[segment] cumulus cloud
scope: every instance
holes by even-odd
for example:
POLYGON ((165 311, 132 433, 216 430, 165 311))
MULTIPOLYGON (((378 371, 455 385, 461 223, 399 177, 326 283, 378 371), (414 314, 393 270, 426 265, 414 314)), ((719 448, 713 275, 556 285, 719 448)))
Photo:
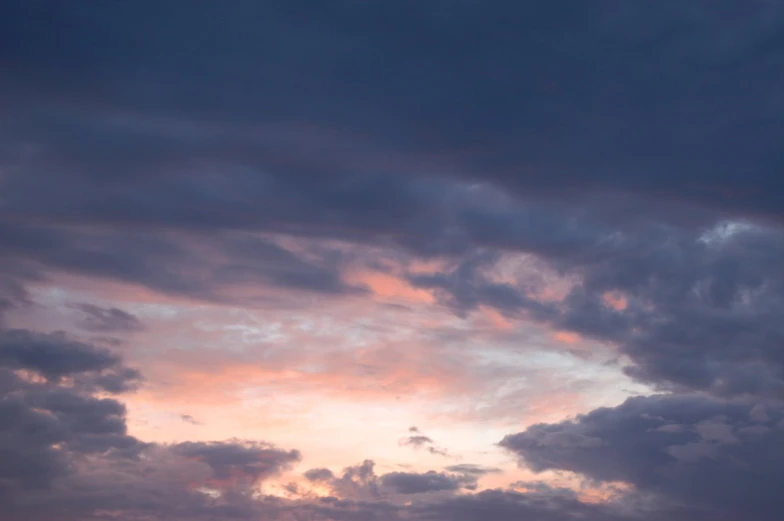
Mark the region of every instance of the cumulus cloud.
POLYGON ((135 369, 123 366, 119 357, 108 350, 76 340, 61 332, 51 333, 40 333, 22 329, 0 329, 0 366, 13 370, 31 371, 48 380, 56 382, 65 377, 71 378, 75 383, 90 387, 96 387, 112 393, 125 391, 137 384, 141 376, 135 369))
POLYGON ((750 417, 756 405, 741 401, 728 401, 697 395, 634 397, 614 408, 597 409, 572 421, 534 425, 522 432, 505 437, 500 445, 519 455, 526 466, 538 471, 551 469, 575 472, 593 480, 629 483, 640 493, 656 494, 664 504, 686 504, 708 515, 731 518, 752 511, 755 519, 776 519, 779 501, 775 485, 781 478, 781 457, 775 447, 783 441, 784 432, 781 428, 782 409, 778 405, 761 424, 750 417))
POLYGON ((525 314, 560 329, 616 344, 632 363, 625 370, 630 376, 665 390, 698 390, 724 396, 751 394, 779 397, 784 389, 784 368, 777 353, 778 340, 784 333, 775 317, 784 312, 784 300, 780 298, 784 275, 778 260, 784 252, 784 235, 777 229, 752 226, 738 227, 718 239, 705 238, 711 230, 688 230, 652 224, 633 233, 606 230, 594 237, 590 246, 566 242, 564 253, 550 257, 539 254, 566 275, 577 281, 559 302, 542 302, 537 296, 537 286, 489 280, 483 271, 497 263, 497 255, 482 254, 465 259, 449 271, 411 278, 415 284, 440 290, 444 302, 462 313, 487 305, 514 314, 525 314), (622 296, 623 307, 607 300, 612 294, 622 296))
POLYGON ((54 379, 83 372, 98 371, 111 367, 119 362, 119 358, 107 350, 96 348, 90 345, 69 338, 64 334, 59 333, 49 334, 40 334, 25 330, 5 330, 0 333, 0 360, 3 366, 15 369, 28 369, 36 371, 48 378, 54 379))
POLYGON ((304 473, 304 476, 310 481, 317 482, 324 481, 328 481, 334 478, 334 474, 331 470, 324 468, 315 468, 309 470, 304 473))
POLYGON ((301 456, 297 450, 285 451, 265 443, 234 440, 228 442, 184 442, 171 446, 170 450, 175 454, 207 464, 212 471, 214 478, 218 481, 247 481, 249 485, 253 485, 259 480, 277 473, 287 466, 300 460, 301 456))
POLYGON ((4 339, 0 348, 0 371, 3 383, 0 387, 0 450, 6 463, 0 473, 0 496, 24 494, 28 487, 39 488, 48 486, 57 478, 73 473, 76 458, 97 454, 105 456, 128 458, 136 456, 145 445, 127 434, 125 405, 115 399, 95 397, 93 393, 97 391, 115 392, 127 386, 127 380, 119 375, 135 378, 137 373, 121 366, 118 359, 89 345, 71 341, 62 335, 38 335, 22 330, 0 331, 4 339), (64 375, 74 379, 68 386, 61 383, 64 375), (110 368, 116 372, 105 373, 110 368))

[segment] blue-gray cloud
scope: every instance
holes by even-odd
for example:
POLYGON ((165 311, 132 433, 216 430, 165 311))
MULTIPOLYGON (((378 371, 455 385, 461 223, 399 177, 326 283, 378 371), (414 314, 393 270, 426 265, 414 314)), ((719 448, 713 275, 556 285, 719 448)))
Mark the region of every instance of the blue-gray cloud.
MULTIPOLYGON (((3 323, 30 300, 29 287, 62 272, 129 283, 195 299, 237 303, 230 287, 259 286, 329 296, 362 294, 342 279, 348 253, 332 246, 285 247, 273 238, 330 239, 384 247, 404 258, 445 257, 454 269, 408 278, 461 315, 485 305, 617 345, 629 375, 666 393, 590 413, 572 422, 532 427, 502 442, 535 469, 567 469, 597 480, 622 480, 637 488, 619 504, 591 505, 552 491, 523 494, 492 490, 405 508, 386 501, 370 460, 331 477, 320 471, 311 476, 331 482, 343 497, 292 504, 239 493, 221 503, 172 483, 162 468, 178 458, 197 459, 217 480, 231 470, 260 478, 297 458, 295 452, 259 445, 185 444, 162 451, 161 467, 145 467, 134 439, 125 434, 122 403, 94 393, 123 393, 141 379, 112 353, 69 337, 7 328, 0 331, 2 460, 0 501, 9 520, 85 519, 101 510, 168 519, 255 518, 291 513, 333 519, 538 519, 554 521, 628 518, 629 511, 643 519, 775 519, 782 505, 770 485, 780 480, 779 413, 784 394, 783 268, 784 136, 784 2, 727 0, 699 3, 678 1, 424 2, 209 1, 117 2, 7 0, 0 7, 0 308, 3 323), (523 253, 577 283, 561 302, 540 302, 535 281, 498 282, 484 273, 506 252, 523 253), (98 458, 115 473, 90 495, 72 459, 98 458), (65 478, 52 496, 26 495, 25 490, 65 478), (627 306, 616 310, 603 299, 609 291, 624 295, 627 306), (660 498, 657 508, 648 508, 646 493, 660 498), (45 381, 31 382, 25 372, 37 373, 45 381)), ((119 310, 84 308, 87 331, 134 331, 139 323, 119 310)), ((385 478, 401 490, 445 488, 451 477, 438 473, 385 478)))
POLYGON ((135 332, 143 329, 144 327, 140 320, 132 314, 117 308, 105 308, 95 305, 87 303, 72 303, 69 307, 79 311, 83 315, 77 324, 81 327, 86 330, 97 333, 126 333, 135 332))
POLYGON ((718 400, 704 395, 634 397, 617 407, 598 409, 571 421, 554 424, 539 424, 504 439, 500 445, 520 455, 525 465, 537 471, 552 469, 576 472, 594 480, 623 482, 633 485, 641 493, 654 494, 662 504, 686 504, 708 516, 731 519, 743 515, 760 520, 777 519, 780 500, 776 485, 782 478, 782 453, 776 449, 784 440, 781 406, 718 400))

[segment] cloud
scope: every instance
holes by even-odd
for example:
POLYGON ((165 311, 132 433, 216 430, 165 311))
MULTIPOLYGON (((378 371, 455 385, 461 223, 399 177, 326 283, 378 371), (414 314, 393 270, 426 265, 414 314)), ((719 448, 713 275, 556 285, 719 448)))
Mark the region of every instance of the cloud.
POLYGON ((413 436, 410 436, 401 442, 404 445, 408 445, 416 448, 420 448, 428 444, 432 444, 433 440, 427 436, 421 435, 417 435, 413 436))
POLYGON ((6 330, 0 364, 0 455, 4 463, 0 471, 0 502, 3 506, 3 520, 38 520, 57 515, 66 520, 99 519, 108 512, 122 520, 149 515, 167 515, 174 519, 208 518, 217 515, 253 516, 261 512, 266 515, 275 510, 275 506, 251 499, 254 485, 277 474, 301 459, 299 451, 280 449, 269 443, 237 440, 209 442, 185 442, 169 445, 146 443, 128 434, 126 406, 119 399, 102 397, 106 391, 124 393, 129 387, 115 388, 106 383, 131 371, 134 378, 139 375, 124 366, 121 360, 87 344, 74 341, 62 334, 42 334, 19 330, 6 330), (219 491, 223 499, 210 501, 198 487, 219 491))
MULTIPOLYGON (((116 512, 120 519, 163 513, 173 519, 202 519, 229 514, 244 520, 290 512, 301 516, 318 512, 334 520, 373 516, 389 521, 404 513, 409 519, 471 519, 534 517, 540 519, 623 519, 623 504, 591 505, 561 491, 540 487, 523 494, 492 490, 453 496, 457 491, 474 489, 477 478, 495 470, 468 464, 449 466, 446 472, 392 472, 376 476, 372 460, 345 468, 339 476, 326 469, 311 469, 304 474, 309 481, 328 484, 335 498, 286 500, 254 495, 254 484, 271 478, 300 460, 300 453, 262 442, 231 440, 219 442, 185 442, 169 445, 146 444, 126 434, 125 407, 119 402, 65 386, 58 381, 28 381, 6 368, 0 414, 4 417, 0 449, 7 457, 1 480, 9 519, 42 519, 68 505, 64 519, 81 519, 97 511, 116 512), (406 506, 395 503, 395 495, 429 494, 447 495, 436 501, 406 506), (201 489, 219 493, 213 498, 201 489)), ((778 461, 767 457, 778 443, 782 413, 776 406, 761 407, 739 402, 729 407, 725 401, 704 397, 653 397, 633 399, 616 409, 601 409, 570 423, 553 426, 539 425, 502 442, 538 469, 573 470, 595 480, 629 481, 641 492, 658 494, 671 502, 686 502, 692 512, 705 513, 705 505, 692 502, 718 490, 724 495, 719 508, 748 507, 747 500, 770 501, 767 477, 777 478, 778 461), (727 468, 757 486, 749 498, 746 490, 725 490, 726 474, 716 474, 718 462, 726 462, 727 468), (759 462, 749 470, 738 462, 759 462)))
POLYGON ((457 464, 455 465, 447 466, 446 470, 453 473, 460 474, 466 474, 464 475, 479 477, 488 474, 501 472, 500 469, 492 467, 485 467, 480 465, 470 464, 457 464))
POLYGON ((4 315, 8 312, 30 303, 30 298, 23 281, 18 277, 13 277, 3 274, 0 278, 0 325, 3 325, 4 315))
MULTIPOLYGON (((256 519, 567 520, 774 520, 782 508, 773 486, 780 481, 784 317, 784 188, 782 181, 784 6, 780 1, 658 2, 321 2, 297 0, 278 5, 240 0, 222 5, 196 0, 184 6, 143 0, 111 6, 100 3, 9 0, 0 7, 0 289, 0 462, 0 500, 7 519, 256 519), (561 422, 533 425, 501 442, 534 471, 571 471, 591 481, 628 483, 633 490, 604 504, 589 504, 554 488, 466 493, 461 480, 483 475, 480 467, 376 475, 372 459, 336 472, 312 468, 305 477, 330 487, 336 497, 298 501, 264 497, 254 487, 300 460, 300 452, 257 441, 185 441, 167 446, 147 444, 128 434, 121 395, 141 384, 141 374, 113 353, 70 335, 10 326, 35 299, 67 278, 147 288, 159 295, 237 307, 294 301, 326 308, 338 300, 369 296, 362 278, 372 272, 420 305, 445 306, 467 323, 474 312, 492 312, 505 323, 537 322, 566 339, 598 342, 614 353, 627 375, 658 392, 561 422), (439 499, 410 505, 387 496, 387 487, 403 494, 439 492, 439 499), (401 269, 384 279, 387 253, 401 269), (435 269, 416 270, 414 264, 434 261, 435 269)), ((141 333, 139 320, 119 308, 77 304, 80 328, 97 333, 141 333)), ((427 370, 395 379, 394 391, 416 389, 449 371, 443 350, 427 370)), ((395 346, 363 352, 365 370, 390 367, 403 351, 418 366, 423 359, 395 346)), ((440 454, 430 438, 413 428, 405 444, 440 454)), ((301 376, 282 361, 258 373, 301 376)), ((352 361, 353 353, 336 357, 330 368, 352 361)))
POLYGON ((6 8, 3 49, 10 75, 4 87, 10 116, 0 130, 5 155, 3 212, 17 228, 24 221, 25 241, 13 229, 2 232, 4 249, 54 267, 132 280, 166 291, 188 291, 173 263, 189 264, 194 294, 210 293, 210 281, 271 279, 274 283, 335 292, 346 289, 328 265, 315 266, 267 246, 238 246, 248 255, 266 255, 274 268, 253 270, 245 261, 218 269, 159 230, 274 232, 367 241, 392 241, 421 253, 452 253, 482 246, 522 247, 550 253, 592 236, 586 212, 624 226, 646 217, 692 225, 720 216, 780 218, 778 163, 777 83, 781 78, 775 35, 784 14, 776 2, 758 3, 752 8, 684 8, 676 1, 630 8, 583 2, 569 10, 511 5, 432 7, 341 4, 303 21, 297 8, 277 9, 244 2, 223 8, 218 18, 206 4, 192 5, 187 17, 140 2, 116 12, 102 7, 56 8, 56 18, 15 1, 6 8), (97 225, 157 229, 159 237, 128 232, 121 239, 96 232, 97 225), (217 35, 215 43, 195 51, 181 42, 194 41, 196 26, 217 35), (33 25, 57 37, 57 45, 43 38, 32 41, 16 28, 33 25), (260 53, 260 34, 274 35, 282 41, 275 51, 260 53), (151 42, 141 37, 163 26, 172 28, 151 42), (743 128, 749 121, 760 121, 754 141, 743 128), (730 118, 725 111, 727 98, 737 107, 730 118), (83 41, 103 42, 87 49, 83 41), (732 45, 724 38, 731 25, 732 45), (276 70, 274 80, 261 71, 276 70), (420 45, 396 45, 404 39, 420 45), (373 30, 383 19, 385 30, 373 30))
POLYGON ((745 402, 731 402, 698 395, 632 397, 618 407, 597 409, 572 421, 534 425, 520 433, 507 436, 500 445, 519 455, 525 465, 537 471, 552 469, 576 472, 592 480, 629 483, 640 493, 655 494, 663 504, 682 504, 709 514, 730 517, 753 511, 755 520, 776 519, 780 502, 774 483, 781 479, 781 462, 775 447, 783 441, 784 432, 781 428, 782 410, 778 405, 762 423, 754 412, 756 405, 745 402))
POLYGON ((449 455, 447 451, 443 449, 436 447, 427 447, 427 451, 432 454, 441 456, 445 456, 445 457, 449 455))
POLYGON ((362 463, 344 468, 341 476, 333 479, 330 484, 333 491, 338 497, 361 500, 368 500, 380 498, 381 493, 379 489, 378 477, 375 473, 375 462, 371 460, 364 460, 362 463))
MULTIPOLYGON (((516 5, 431 7, 410 4, 388 8, 378 4, 337 6, 320 12, 304 24, 298 9, 276 9, 244 3, 225 8, 217 19, 206 5, 191 6, 186 19, 143 2, 115 13, 92 5, 88 22, 72 9, 58 8, 59 17, 50 20, 34 9, 13 6, 3 33, 8 66, 15 74, 14 100, 54 95, 50 86, 67 76, 69 88, 59 88, 60 97, 77 104, 89 91, 100 104, 135 114, 174 115, 201 123, 217 112, 232 122, 309 121, 330 128, 340 126, 411 153, 455 156, 441 168, 458 163, 468 176, 484 174, 518 191, 577 193, 584 188, 658 194, 748 211, 776 213, 775 142, 771 139, 780 128, 770 105, 778 79, 776 28, 783 14, 777 3, 759 4, 744 10, 731 0, 725 10, 710 6, 687 10, 673 0, 634 8, 580 2, 567 17, 558 7, 538 8, 516 5), (185 46, 197 28, 207 26, 212 34, 229 36, 195 51, 185 46), (31 42, 15 27, 38 22, 45 32, 60 35, 57 45, 42 39, 31 42), (248 25, 247 19, 258 20, 265 34, 274 34, 283 44, 269 55, 259 51, 258 27, 248 25), (94 51, 64 28, 74 26, 115 53, 94 51), (169 34, 156 36, 154 45, 141 37, 157 26, 171 26, 169 34), (760 121, 756 141, 742 133, 743 121, 760 121), (739 173, 746 164, 759 189, 749 191, 739 173), (737 113, 729 118, 720 100, 734 99, 737 113), (414 46, 392 45, 406 34, 421 44, 414 46), (275 66, 274 81, 259 71, 275 66), (728 29, 733 34, 732 45, 722 38, 728 29), (383 31, 373 30, 382 20, 387 20, 383 31), (468 52, 464 34, 473 34, 468 52), (133 66, 144 62, 144 75, 133 66), (33 83, 38 91, 20 90, 33 83), (343 64, 346 74, 333 74, 343 64), (303 86, 319 84, 319 91, 303 86)), ((310 147, 278 136, 276 145, 258 149, 208 126, 189 128, 181 123, 139 124, 124 128, 115 117, 105 124, 111 133, 85 125, 80 133, 69 132, 68 118, 60 117, 45 125, 28 121, 25 128, 46 127, 54 138, 46 152, 72 168, 86 166, 95 173, 110 171, 115 178, 152 160, 159 171, 200 160, 206 162, 238 158, 254 166, 287 166, 303 177, 320 167, 329 172, 374 160, 380 166, 385 155, 373 156, 355 145, 330 146, 330 134, 310 147), (102 147, 87 147, 93 136, 101 139, 102 147)))
POLYGON ((137 317, 125 311, 115 308, 106 308, 86 303, 74 303, 68 306, 83 313, 84 317, 79 322, 79 326, 86 330, 97 333, 126 333, 138 331, 143 329, 143 325, 137 317))
POLYGON ((521 494, 509 491, 495 490, 487 490, 476 494, 469 494, 448 499, 442 502, 422 505, 415 514, 424 519, 430 519, 464 521, 477 521, 483 519, 540 519, 544 521, 563 521, 575 519, 593 519, 618 520, 626 518, 604 505, 594 505, 583 503, 576 499, 563 496, 557 493, 521 494))
POLYGON ((310 481, 317 482, 324 481, 328 481, 334 478, 334 475, 331 470, 324 468, 315 468, 309 470, 304 473, 304 476, 310 481))
MULTIPOLYGON (((108 279, 124 283, 145 286, 161 292, 203 300, 222 301, 229 299, 226 288, 238 290, 244 285, 252 284, 331 294, 349 293, 360 291, 343 283, 337 267, 340 260, 338 252, 312 252, 317 260, 307 260, 268 239, 246 234, 221 233, 207 236, 185 232, 174 234, 162 232, 126 233, 121 238, 109 228, 101 227, 60 226, 46 227, 19 225, 0 233, 0 241, 3 245, 3 256, 17 259, 40 278, 56 273, 63 273, 108 279)), ((89 319, 89 328, 106 327, 106 316, 99 327, 94 314, 102 312, 88 307, 93 318, 89 319)))
POLYGON ((574 243, 559 256, 538 256, 572 282, 564 297, 552 302, 539 298, 537 284, 529 284, 524 277, 514 282, 496 282, 484 274, 499 263, 498 253, 484 253, 466 258, 448 271, 412 278, 416 284, 440 289, 440 299, 461 315, 486 305, 510 314, 525 315, 561 330, 615 344, 631 363, 626 369, 627 375, 665 390, 698 390, 724 396, 747 394, 781 396, 784 369, 777 354, 777 340, 783 333, 775 316, 784 311, 780 290, 784 287, 784 275, 777 260, 784 251, 784 237, 779 229, 724 223, 705 230, 692 230, 652 224, 628 233, 621 230, 597 236, 590 248, 574 243), (606 296, 622 294, 627 304, 623 307, 614 306, 606 296))
POLYGON ((74 342, 61 335, 38 335, 22 330, 0 331, 3 337, 0 373, 3 383, 0 387, 0 450, 6 463, 0 473, 0 495, 21 494, 29 488, 36 489, 49 486, 54 480, 72 474, 79 458, 97 454, 105 457, 134 458, 145 445, 128 434, 125 422, 126 407, 116 399, 94 397, 94 391, 119 392, 127 388, 129 379, 136 379, 137 373, 122 366, 119 360, 86 344, 74 342), (66 376, 73 380, 66 385, 61 380, 66 376))
POLYGON ((136 370, 122 366, 120 358, 108 350, 75 340, 63 333, 39 333, 21 329, 0 329, 0 366, 15 370, 27 370, 32 371, 49 380, 56 381, 64 377, 71 377, 83 385, 96 386, 110 392, 120 392, 133 386, 140 379, 140 375, 136 370))
POLYGON ((380 479, 383 486, 391 488, 400 494, 415 494, 431 492, 450 491, 455 491, 461 488, 475 485, 475 481, 467 480, 465 475, 451 475, 430 471, 425 473, 394 472, 382 475, 380 479))
POLYGON ((264 478, 277 473, 281 470, 301 459, 300 453, 296 450, 286 451, 265 443, 233 440, 229 442, 184 442, 171 446, 170 450, 175 454, 207 464, 211 469, 216 480, 221 481, 229 480, 233 482, 247 480, 251 485, 264 478))
POLYGON ((410 433, 419 433, 407 437, 398 442, 403 446, 410 446, 417 450, 424 449, 431 454, 442 456, 448 456, 448 452, 444 449, 433 445, 434 444, 433 440, 429 437, 421 434, 419 430, 415 427, 411 427, 409 430, 410 433))
POLYGON ((203 425, 203 423, 194 418, 192 415, 183 414, 179 416, 184 422, 189 423, 193 425, 203 425))
POLYGON ((421 473, 413 472, 390 472, 378 476, 375 472, 375 462, 366 459, 362 464, 351 466, 344 469, 342 475, 336 476, 331 470, 324 468, 313 468, 304 473, 305 478, 312 483, 326 484, 337 497, 361 500, 380 499, 396 494, 404 495, 443 492, 457 492, 463 489, 474 490, 477 485, 477 479, 489 471, 471 465, 449 467, 450 473, 431 471, 421 473))

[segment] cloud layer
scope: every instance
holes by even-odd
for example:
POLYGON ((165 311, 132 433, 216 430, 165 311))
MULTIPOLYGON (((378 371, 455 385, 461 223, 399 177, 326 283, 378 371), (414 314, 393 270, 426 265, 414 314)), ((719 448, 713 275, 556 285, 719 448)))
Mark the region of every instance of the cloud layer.
POLYGON ((781 138, 784 132, 784 1, 408 1, 168 2, 8 1, 0 6, 0 446, 0 520, 366 520, 510 520, 771 521, 780 518, 784 423, 784 186, 781 138))

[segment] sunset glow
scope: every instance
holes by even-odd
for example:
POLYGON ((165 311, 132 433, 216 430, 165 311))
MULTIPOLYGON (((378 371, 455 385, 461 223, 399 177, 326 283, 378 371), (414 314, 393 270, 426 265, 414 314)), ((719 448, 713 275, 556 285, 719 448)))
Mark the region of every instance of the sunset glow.
POLYGON ((780 521, 784 506, 784 238, 784 0, 533 0, 287 0, 280 2, 249 0, 5 0, 0 3, 0 521, 780 521))

